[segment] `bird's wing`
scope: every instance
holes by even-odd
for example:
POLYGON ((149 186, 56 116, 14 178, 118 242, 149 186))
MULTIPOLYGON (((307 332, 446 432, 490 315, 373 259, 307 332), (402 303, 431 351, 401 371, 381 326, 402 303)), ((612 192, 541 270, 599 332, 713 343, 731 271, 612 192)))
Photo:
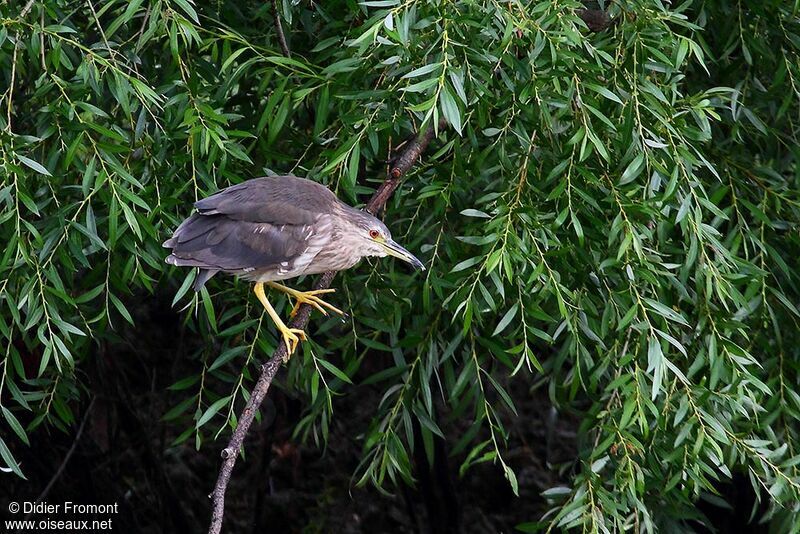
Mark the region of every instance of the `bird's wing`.
POLYGON ((172 248, 172 253, 166 261, 175 265, 190 266, 233 272, 245 272, 255 269, 289 269, 297 262, 302 262, 305 254, 315 252, 321 244, 321 236, 316 234, 312 224, 278 224, 231 219, 227 215, 217 214, 208 215, 194 214, 181 225, 165 246, 172 248))
POLYGON ((331 238, 331 214, 339 201, 332 192, 323 185, 301 178, 286 176, 277 176, 250 180, 227 188, 194 204, 199 211, 183 222, 164 246, 173 249, 166 261, 175 265, 199 267, 211 271, 225 271, 242 274, 255 270, 275 270, 281 272, 303 271, 321 249, 331 238))
POLYGON ((230 219, 262 223, 270 223, 278 225, 313 225, 320 215, 331 213, 339 201, 327 187, 306 179, 288 176, 274 176, 250 180, 227 188, 211 196, 196 202, 195 206, 200 214, 208 215, 224 214, 230 219))

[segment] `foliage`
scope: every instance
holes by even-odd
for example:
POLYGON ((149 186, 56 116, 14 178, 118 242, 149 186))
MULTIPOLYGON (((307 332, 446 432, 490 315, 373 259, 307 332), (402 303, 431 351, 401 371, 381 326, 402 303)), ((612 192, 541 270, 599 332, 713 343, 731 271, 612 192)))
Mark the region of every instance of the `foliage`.
POLYGON ((519 392, 546 387, 558 410, 580 417, 580 454, 572 466, 573 485, 546 491, 553 509, 541 522, 524 527, 596 531, 682 529, 703 519, 693 505, 700 498, 719 503, 718 487, 736 472, 746 473, 766 507, 753 512, 782 532, 800 530, 798 351, 798 146, 800 43, 797 2, 756 2, 628 0, 600 4, 616 22, 608 31, 591 33, 579 16, 579 1, 447 3, 386 0, 280 4, 292 57, 281 56, 269 3, 218 1, 202 8, 186 0, 143 0, 76 3, 48 0, 0 5, 0 240, 0 334, 4 351, 0 388, 3 420, 14 433, 2 433, 0 452, 7 467, 22 475, 7 445, 12 438, 24 441, 42 423, 65 429, 76 421, 72 407, 87 390, 79 372, 100 340, 110 340, 134 318, 137 300, 169 292, 184 307, 184 328, 201 336, 196 373, 174 384, 184 400, 163 416, 188 427, 179 440, 194 439, 197 447, 232 428, 261 360, 275 348, 277 336, 243 283, 219 276, 196 298, 187 291, 194 274, 167 267, 160 244, 190 209, 191 202, 229 184, 266 173, 295 173, 326 183, 348 202, 363 201, 384 171, 387 155, 413 131, 444 118, 449 123, 388 207, 387 220, 399 241, 423 257, 430 270, 418 277, 389 261, 370 262, 338 277, 337 304, 349 310, 347 321, 314 315, 310 342, 290 362, 287 386, 305 394, 308 408, 296 435, 324 443, 339 394, 359 394, 352 384, 380 386, 385 394, 362 438, 364 453, 356 481, 385 487, 412 480, 413 421, 419 422, 425 447, 461 422, 468 429, 450 451, 466 469, 479 462, 495 462, 517 490, 516 475, 503 456, 519 392), (387 367, 369 377, 361 370, 366 360, 385 354, 387 367))

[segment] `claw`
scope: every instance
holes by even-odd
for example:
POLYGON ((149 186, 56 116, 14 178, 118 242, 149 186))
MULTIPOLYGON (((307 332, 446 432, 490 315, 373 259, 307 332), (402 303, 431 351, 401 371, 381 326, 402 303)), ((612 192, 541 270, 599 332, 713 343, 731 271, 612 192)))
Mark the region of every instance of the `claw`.
POLYGON ((334 311, 338 311, 338 309, 321 300, 316 297, 310 297, 308 298, 298 298, 295 303, 291 312, 290 313, 290 318, 293 318, 298 312, 302 304, 307 304, 313 307, 319 311, 326 316, 328 315, 328 311, 322 307, 323 305, 328 306, 334 311))
POLYGON ((296 302, 289 316, 293 317, 298 313, 299 309, 302 304, 308 304, 327 316, 329 310, 343 316, 343 312, 339 309, 320 298, 317 296, 336 292, 333 288, 305 291, 299 291, 276 283, 268 282, 269 285, 286 293, 295 299, 296 302))
POLYGON ((301 341, 306 341, 307 339, 305 332, 300 329, 284 327, 285 328, 280 328, 282 336, 287 348, 287 353, 284 359, 284 363, 287 363, 301 341))
POLYGON ((307 338, 305 333, 302 329, 292 328, 285 325, 267 299, 263 287, 263 283, 256 283, 254 286, 254 292, 275 324, 279 331, 287 348, 287 353, 283 359, 285 364, 294 352, 301 341, 305 341, 307 338))

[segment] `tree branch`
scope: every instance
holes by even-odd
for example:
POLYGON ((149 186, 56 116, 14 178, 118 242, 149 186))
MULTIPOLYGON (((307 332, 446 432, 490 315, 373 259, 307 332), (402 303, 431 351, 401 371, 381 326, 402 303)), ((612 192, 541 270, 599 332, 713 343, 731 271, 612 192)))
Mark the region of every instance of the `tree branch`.
MULTIPOLYGON (((287 353, 287 347, 281 339, 271 358, 261 366, 261 373, 239 418, 237 426, 233 433, 227 446, 222 450, 221 455, 223 460, 215 487, 211 495, 212 501, 212 517, 208 532, 212 534, 219 534, 223 523, 225 494, 236 460, 244 440, 256 414, 268 391, 271 384, 287 353)), ((435 135, 433 127, 429 127, 422 134, 418 134, 404 146, 402 151, 390 166, 388 176, 375 192, 366 206, 366 210, 375 215, 383 207, 400 184, 401 178, 407 173, 420 157, 435 135)), ((302 305, 289 325, 292 328, 304 329, 308 323, 312 309, 310 305, 302 305)), ((314 285, 314 289, 326 289, 330 286, 336 274, 333 270, 322 274, 314 285)))
POLYGON ((271 0, 272 9, 273 11, 275 28, 277 36, 283 55, 287 57, 291 57, 291 53, 286 40, 285 35, 283 31, 281 20, 278 9, 277 4, 277 0, 271 0))
POLYGON ((35 0, 29 0, 23 8, 20 14, 20 19, 24 18, 31 9, 33 5, 35 0))

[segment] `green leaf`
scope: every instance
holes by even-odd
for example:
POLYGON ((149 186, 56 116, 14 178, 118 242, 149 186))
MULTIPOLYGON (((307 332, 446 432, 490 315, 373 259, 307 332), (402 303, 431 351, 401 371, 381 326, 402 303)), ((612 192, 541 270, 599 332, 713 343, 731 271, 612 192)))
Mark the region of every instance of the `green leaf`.
POLYGON ((664 304, 649 298, 643 298, 644 302, 655 312, 671 321, 687 326, 689 326, 689 324, 684 317, 664 304))
POLYGON ((519 496, 519 490, 517 478, 513 470, 507 465, 503 464, 503 468, 505 476, 508 481, 515 496, 519 496))
POLYGON ((195 428, 199 429, 201 427, 211 419, 215 415, 225 406, 230 402, 231 396, 226 396, 219 399, 210 405, 205 411, 196 423, 195 428))
POLYGON ((349 384, 352 384, 352 382, 348 376, 342 371, 333 364, 323 359, 319 359, 315 360, 323 367, 330 372, 335 376, 341 380, 349 384))
POLYGON ((428 64, 421 67, 417 68, 402 76, 403 79, 415 78, 432 72, 439 69, 442 65, 439 63, 431 63, 433 64, 428 64))
POLYGON ((108 291, 107 295, 109 299, 120 314, 124 317, 126 321, 132 325, 135 324, 132 317, 127 309, 118 297, 112 293, 108 291))
POLYGON ((661 392, 661 384, 663 379, 664 369, 664 358, 659 341, 656 337, 650 337, 648 340, 648 372, 653 372, 653 382, 651 392, 651 399, 654 401, 661 392))
POLYGON ((357 141, 354 145, 349 158, 347 177, 347 185, 351 190, 355 188, 358 178, 360 158, 360 146, 357 141))
POLYGON ((619 181, 619 185, 624 185, 633 181, 640 175, 644 168, 644 153, 639 153, 628 165, 623 172, 619 181))
POLYGON ((473 266, 482 261, 484 259, 481 257, 474 257, 469 259, 461 261, 452 268, 450 272, 453 273, 461 271, 473 266))
POLYGON ((27 445, 31 445, 30 444, 27 434, 18 420, 10 410, 5 407, 1 407, 2 411, 4 417, 9 426, 20 439, 22 441, 27 445))
POLYGON ((593 91, 612 101, 617 103, 623 106, 623 103, 618 96, 608 89, 599 85, 594 84, 590 83, 585 83, 584 85, 589 88, 593 91))
POLYGON ((177 302, 179 302, 192 286, 197 274, 197 270, 191 269, 187 274, 183 282, 173 298, 171 305, 174 307, 177 302))
POLYGON ((460 212, 460 214, 469 217, 488 218, 492 217, 488 214, 479 210, 469 208, 471 209, 465 209, 460 212))
POLYGON ((442 113, 444 117, 453 128, 461 135, 462 125, 460 111, 452 95, 446 85, 442 90, 440 96, 440 101, 442 109, 442 113))
POLYGON ((217 325, 216 316, 212 302, 210 296, 206 287, 204 286, 201 290, 200 294, 202 302, 206 315, 206 316, 213 331, 217 331, 217 325))
POLYGON ((27 479, 22 472, 19 465, 14 458, 12 454, 2 437, 0 437, 0 456, 11 471, 21 478, 27 481, 27 479))
POLYGON ((240 48, 230 54, 224 62, 221 68, 221 72, 225 72, 233 63, 234 61, 248 49, 244 48, 240 48))
POLYGON ((171 0, 180 7, 182 11, 190 17, 193 22, 199 24, 198 16, 195 10, 192 5, 194 1, 190 0, 171 0))
POLYGON ((211 372, 219 368, 237 356, 238 356, 248 351, 248 346, 236 346, 228 349, 218 356, 207 370, 211 372))
POLYGON ((498 324, 493 333, 492 336, 496 336, 502 332, 511 322, 515 317, 517 313, 520 305, 516 303, 506 312, 501 320, 498 324))
POLYGON ((200 378, 199 375, 192 375, 178 381, 173 384, 166 389, 173 391, 179 391, 184 390, 190 387, 198 382, 200 378))
POLYGON ((28 167, 41 174, 48 176, 52 176, 48 170, 42 165, 36 161, 20 154, 16 154, 16 158, 21 162, 28 167))

